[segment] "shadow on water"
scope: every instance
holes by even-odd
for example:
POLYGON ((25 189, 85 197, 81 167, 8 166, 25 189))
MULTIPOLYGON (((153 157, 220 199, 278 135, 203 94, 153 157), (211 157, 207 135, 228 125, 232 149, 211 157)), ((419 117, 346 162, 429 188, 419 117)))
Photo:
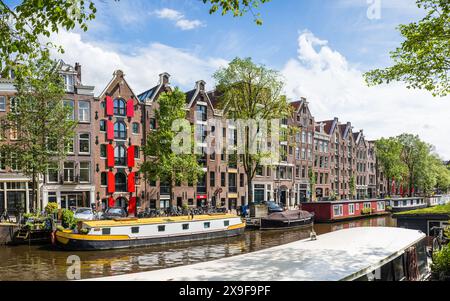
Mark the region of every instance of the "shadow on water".
MULTIPOLYGON (((147 271, 208 261, 256 251, 292 242, 309 237, 311 228, 306 229, 265 231, 247 231, 239 237, 175 244, 155 246, 143 248, 91 252, 72 252, 56 250, 51 245, 41 246, 16 246, 0 247, 0 280, 67 280, 66 272, 68 266, 67 259, 69 255, 77 255, 81 260, 81 275, 83 279, 97 277, 108 276, 147 271)), ((391 227, 395 226, 395 221, 388 216, 331 224, 317 224, 313 226, 315 231, 318 235, 351 227, 384 226, 391 227)))

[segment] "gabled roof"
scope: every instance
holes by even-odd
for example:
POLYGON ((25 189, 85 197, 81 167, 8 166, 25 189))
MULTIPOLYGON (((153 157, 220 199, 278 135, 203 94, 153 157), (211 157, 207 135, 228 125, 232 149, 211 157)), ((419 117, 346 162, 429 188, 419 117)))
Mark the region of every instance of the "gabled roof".
POLYGON ((189 104, 193 99, 197 91, 198 90, 194 89, 192 90, 191 90, 185 93, 186 97, 186 103, 189 104))
POLYGON ((336 118, 332 120, 320 121, 316 123, 320 124, 322 123, 324 124, 324 128, 325 132, 329 135, 332 135, 336 129, 338 125, 338 118, 336 118))
POLYGON ((170 74, 166 73, 161 73, 159 76, 159 82, 157 85, 142 93, 138 96, 139 101, 146 104, 150 104, 155 101, 155 97, 166 87, 169 87, 169 84, 170 74))
POLYGON ((151 99, 155 94, 159 87, 159 85, 156 86, 138 95, 138 98, 140 102, 145 102, 147 99, 151 99))
POLYGON ((106 95, 106 93, 111 86, 116 80, 121 79, 127 86, 131 92, 133 97, 136 99, 138 99, 138 98, 131 87, 125 79, 125 76, 122 70, 117 70, 113 73, 113 77, 111 80, 106 86, 99 96, 98 98, 101 99, 105 97, 106 95))

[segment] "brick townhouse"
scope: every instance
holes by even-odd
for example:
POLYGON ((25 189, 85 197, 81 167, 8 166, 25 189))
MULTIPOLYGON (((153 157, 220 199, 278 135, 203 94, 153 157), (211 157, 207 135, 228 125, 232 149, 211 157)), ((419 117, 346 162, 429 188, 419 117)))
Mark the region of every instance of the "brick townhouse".
MULTIPOLYGON (((172 191, 169 184, 156 181, 146 181, 139 172, 139 167, 145 160, 142 152, 146 139, 158 126, 155 116, 160 95, 171 90, 169 73, 162 73, 152 87, 140 94, 135 94, 124 73, 119 70, 115 71, 112 78, 98 97, 94 97, 94 87, 82 85, 81 67, 78 63, 73 67, 61 61, 59 67, 66 84, 65 104, 74 108, 74 114, 70 117, 78 121, 74 143, 68 146, 70 151, 67 158, 48 171, 41 183, 43 207, 48 202, 57 202, 61 208, 95 205, 101 210, 111 206, 128 207, 134 214, 139 207, 162 208, 184 205, 226 207, 229 211, 247 203, 246 176, 239 157, 233 150, 237 143, 237 130, 235 124, 226 121, 220 108, 218 94, 213 90, 208 92, 205 81, 197 81, 193 89, 186 92, 186 108, 187 116, 201 142, 197 145, 200 155, 199 161, 205 172, 204 177, 197 183, 174 183, 172 191), (221 153, 206 153, 208 134, 213 145, 217 144, 219 139, 231 148, 221 153), (218 119, 222 123, 212 124, 207 122, 212 119, 218 119)), ((280 163, 275 166, 258 166, 256 175, 253 181, 253 198, 256 202, 273 200, 287 207, 292 207, 302 202, 311 201, 310 170, 315 176, 315 200, 324 200, 334 197, 341 199, 350 198, 350 182, 353 177, 357 185, 357 197, 376 197, 385 193, 388 186, 376 159, 374 143, 366 140, 362 131, 354 133, 350 122, 341 125, 338 119, 316 122, 310 110, 308 101, 304 98, 292 103, 293 115, 281 121, 280 163)), ((30 180, 19 173, 13 159, 0 159, 0 201, 0 209, 20 207, 26 212, 37 204, 31 204, 30 180)), ((13 79, 0 77, 0 116, 5 115, 14 101, 14 91, 13 79)), ((14 143, 15 133, 6 133, 2 143, 14 143)))

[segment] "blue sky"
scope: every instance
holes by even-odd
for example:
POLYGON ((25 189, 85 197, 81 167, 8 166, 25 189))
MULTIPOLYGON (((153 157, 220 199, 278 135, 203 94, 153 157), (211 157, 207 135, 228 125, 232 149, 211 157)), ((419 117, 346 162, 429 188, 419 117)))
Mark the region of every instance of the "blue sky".
POLYGON ((179 86, 186 91, 193 88, 197 80, 206 80, 208 88, 214 89, 213 73, 235 57, 251 57, 257 62, 278 70, 286 83, 285 93, 293 102, 303 96, 308 99, 311 110, 317 121, 338 118, 344 123, 351 121, 355 131, 363 129, 368 140, 394 136, 406 132, 420 135, 422 139, 436 146, 436 150, 442 157, 450 160, 450 143, 447 138, 450 125, 450 97, 435 99, 426 91, 408 90, 403 83, 394 83, 387 86, 367 87, 361 75, 372 68, 390 66, 389 52, 400 45, 401 38, 395 27, 420 19, 425 13, 417 8, 414 0, 274 0, 262 6, 259 11, 264 21, 262 26, 255 25, 251 14, 236 19, 231 16, 209 15, 207 7, 199 0, 122 0, 118 2, 105 0, 97 2, 98 13, 96 20, 90 23, 88 32, 62 32, 51 37, 52 42, 64 46, 65 55, 54 54, 68 63, 80 62, 83 67, 83 83, 89 85, 95 85, 98 95, 109 81, 115 69, 121 69, 125 72, 127 80, 137 94, 157 84, 159 73, 170 72, 172 86, 179 86), (373 4, 381 3, 380 18, 369 18, 373 4))

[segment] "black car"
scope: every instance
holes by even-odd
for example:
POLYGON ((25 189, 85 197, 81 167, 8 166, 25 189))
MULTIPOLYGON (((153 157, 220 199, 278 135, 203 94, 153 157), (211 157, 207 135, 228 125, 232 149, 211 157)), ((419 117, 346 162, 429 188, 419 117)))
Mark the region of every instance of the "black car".
POLYGON ((272 201, 267 201, 269 202, 266 202, 267 207, 268 205, 268 209, 269 213, 282 212, 284 211, 282 207, 281 207, 276 203, 272 201))
POLYGON ((110 207, 112 208, 108 208, 102 216, 103 219, 109 220, 117 218, 123 218, 127 217, 127 213, 126 212, 123 208, 119 207, 110 207))

